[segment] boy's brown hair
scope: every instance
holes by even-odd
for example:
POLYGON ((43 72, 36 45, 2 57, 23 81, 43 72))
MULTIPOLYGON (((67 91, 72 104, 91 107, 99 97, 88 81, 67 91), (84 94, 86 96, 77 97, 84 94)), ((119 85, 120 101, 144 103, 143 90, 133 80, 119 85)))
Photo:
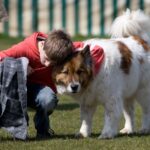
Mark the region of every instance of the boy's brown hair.
POLYGON ((50 33, 49 33, 48 37, 45 41, 44 46, 44 50, 47 56, 50 61, 55 62, 56 65, 63 64, 66 60, 66 59, 72 55, 73 51, 73 44, 69 35, 64 32, 65 31, 59 30, 55 30, 50 33))

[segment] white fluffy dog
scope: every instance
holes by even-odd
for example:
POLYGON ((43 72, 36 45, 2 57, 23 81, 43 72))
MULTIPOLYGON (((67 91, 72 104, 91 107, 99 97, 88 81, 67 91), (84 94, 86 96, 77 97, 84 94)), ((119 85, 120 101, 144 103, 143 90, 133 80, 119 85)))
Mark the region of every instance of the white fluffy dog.
POLYGON ((134 101, 137 100, 141 106, 143 111, 143 116, 141 132, 146 133, 150 133, 150 45, 147 43, 150 43, 150 39, 147 33, 150 29, 150 25, 150 18, 140 11, 130 12, 128 9, 125 14, 119 17, 115 20, 111 31, 112 37, 116 37, 115 38, 103 40, 99 39, 93 39, 81 42, 77 47, 75 46, 76 50, 78 51, 73 58, 72 58, 64 65, 58 68, 53 70, 53 77, 55 81, 58 88, 58 93, 67 93, 71 95, 80 105, 81 113, 81 127, 77 136, 87 137, 90 136, 92 127, 92 119, 98 103, 100 103, 104 106, 105 112, 104 127, 101 133, 100 138, 112 138, 116 136, 118 132, 118 127, 120 116, 124 112, 125 121, 125 125, 121 132, 122 133, 126 133, 128 134, 134 132, 134 101), (103 55, 102 63, 99 68, 96 74, 93 73, 95 63, 93 57, 98 54, 99 51, 92 50, 98 47, 100 47, 100 56, 95 58, 99 59, 103 55))

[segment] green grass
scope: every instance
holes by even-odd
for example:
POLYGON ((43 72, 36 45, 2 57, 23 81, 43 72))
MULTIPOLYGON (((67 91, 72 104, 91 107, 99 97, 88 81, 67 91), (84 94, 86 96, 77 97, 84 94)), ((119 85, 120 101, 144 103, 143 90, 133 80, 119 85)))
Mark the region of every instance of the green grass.
MULTIPOLYGON (((103 107, 99 106, 95 114, 93 122, 93 129, 91 138, 81 139, 75 139, 74 134, 79 130, 80 124, 80 116, 79 107, 70 97, 64 96, 59 97, 60 100, 57 108, 51 116, 51 125, 52 129, 54 129, 56 134, 53 138, 46 140, 35 140, 36 130, 34 129, 33 118, 35 111, 31 109, 28 110, 30 119, 28 130, 29 137, 28 141, 22 142, 24 141, 14 141, 12 137, 7 133, 1 129, 0 132, 0 150, 148 150, 150 146, 150 135, 139 135, 135 134, 131 136, 126 135, 122 136, 120 135, 114 139, 108 140, 103 140, 97 139, 102 129, 103 125, 103 107)), ((6 36, 0 35, 0 43, 1 49, 7 48, 23 39, 21 38, 9 38, 6 36)), ((141 124, 141 110, 137 104, 136 111, 136 119, 135 117, 136 125, 136 129, 139 129, 141 124)), ((124 122, 124 121, 122 117, 120 124, 120 130, 124 122)))
MULTIPOLYGON (((128 136, 126 135, 122 136, 120 135, 114 139, 108 140, 102 140, 98 139, 98 137, 103 126, 103 107, 99 106, 94 117, 93 124, 93 128, 92 135, 90 138, 82 139, 77 139, 73 136, 78 130, 80 126, 79 108, 77 104, 69 97, 64 96, 62 97, 61 95, 59 104, 56 110, 52 115, 50 118, 51 118, 51 126, 55 131, 56 135, 52 138, 48 140, 36 140, 35 137, 36 132, 34 128, 33 120, 34 110, 30 109, 29 110, 30 121, 29 123, 30 125, 28 129, 29 138, 28 141, 24 142, 20 141, 13 141, 12 137, 8 134, 2 130, 0 130, 0 149, 7 150, 11 149, 12 150, 20 150, 20 149, 24 150, 28 149, 29 150, 42 150, 40 149, 48 150, 46 149, 55 150, 96 150, 100 149, 105 150, 134 150, 132 149, 141 150, 146 150, 150 145, 150 136, 142 135, 143 136, 137 135, 128 136)), ((136 110, 136 117, 137 129, 139 129, 140 125, 141 111, 138 106, 136 110)), ((121 119, 120 127, 123 126, 123 119, 121 119)))
POLYGON ((2 50, 8 48, 14 44, 16 44, 20 41, 23 40, 23 37, 13 38, 6 35, 0 34, 0 50, 2 50))
MULTIPOLYGON (((2 50, 8 48, 14 44, 15 44, 24 39, 25 38, 21 37, 13 38, 6 35, 0 34, 0 50, 2 50)), ((93 38, 98 38, 98 36, 86 36, 78 35, 74 37, 72 37, 73 41, 79 41, 87 39, 92 37, 93 38)), ((105 37, 108 38, 108 36, 105 37)))

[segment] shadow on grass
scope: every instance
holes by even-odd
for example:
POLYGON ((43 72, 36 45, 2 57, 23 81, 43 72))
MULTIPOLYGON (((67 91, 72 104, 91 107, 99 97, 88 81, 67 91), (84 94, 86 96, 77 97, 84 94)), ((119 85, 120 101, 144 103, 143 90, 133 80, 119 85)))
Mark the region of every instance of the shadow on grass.
POLYGON ((23 142, 30 142, 48 140, 55 140, 60 139, 64 140, 69 139, 77 139, 75 136, 75 134, 64 134, 62 135, 55 135, 51 137, 47 138, 43 138, 29 137, 25 140, 15 139, 14 138, 10 136, 11 137, 0 137, 0 141, 1 143, 4 142, 9 142, 7 141, 12 142, 16 141, 23 142))
MULTIPOLYGON (((80 107, 79 106, 77 103, 69 103, 67 104, 58 104, 58 107, 57 105, 56 110, 60 111, 63 110, 68 111, 73 110, 80 107)), ((33 112, 35 112, 35 108, 29 107, 28 106, 28 111, 33 112)))
POLYGON ((37 139, 39 138, 33 137, 29 137, 27 141, 28 142, 37 141, 50 140, 55 140, 59 139, 63 140, 70 139, 76 139, 74 134, 66 134, 62 135, 54 135, 53 137, 49 138, 37 139))
MULTIPOLYGON (((150 136, 150 134, 144 134, 138 133, 134 133, 132 134, 119 134, 114 138, 110 138, 110 141, 112 139, 116 139, 126 137, 134 138, 135 137, 143 137, 150 136)), ((91 138, 98 138, 100 135, 100 133, 95 133, 97 134, 93 133, 91 136, 91 138)), ((105 139, 104 138, 104 140, 105 140, 105 139)), ((107 138, 107 140, 108 140, 108 139, 107 138)))
MULTIPOLYGON (((57 139, 61 140, 59 139, 64 140, 70 139, 75 140, 81 140, 86 138, 77 138, 76 139, 75 134, 62 134, 64 135, 60 134, 62 135, 54 135, 53 137, 49 138, 37 139, 39 138, 34 137, 30 137, 26 140, 20 140, 16 139, 18 140, 11 138, 13 137, 1 137, 0 140, 1 142, 5 142, 9 141, 11 142, 15 141, 28 142, 40 141, 51 140, 57 140, 57 139)), ((119 138, 128 137, 132 138, 136 137, 140 137, 138 138, 143 137, 150 136, 150 134, 145 134, 135 133, 133 134, 128 135, 126 134, 120 134, 114 138, 112 139, 115 140, 113 139, 117 140, 119 138)), ((100 134, 98 133, 92 133, 92 135, 88 138, 85 139, 95 138, 93 139, 98 139, 98 138, 100 134)), ((113 140, 111 139, 99 139, 102 140, 113 140)))
POLYGON ((74 109, 79 108, 79 105, 75 103, 69 103, 67 104, 58 104, 58 105, 56 109, 56 110, 60 110, 58 111, 64 110, 69 111, 74 109))

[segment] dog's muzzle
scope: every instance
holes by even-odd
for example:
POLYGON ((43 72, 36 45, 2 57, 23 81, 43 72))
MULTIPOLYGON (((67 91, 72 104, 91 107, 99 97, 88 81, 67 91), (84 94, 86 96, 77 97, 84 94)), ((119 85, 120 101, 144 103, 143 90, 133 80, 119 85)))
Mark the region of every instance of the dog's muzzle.
POLYGON ((72 91, 76 93, 79 86, 76 84, 72 84, 71 87, 72 91))
POLYGON ((68 90, 72 93, 76 93, 80 91, 80 84, 78 83, 70 83, 68 90))

